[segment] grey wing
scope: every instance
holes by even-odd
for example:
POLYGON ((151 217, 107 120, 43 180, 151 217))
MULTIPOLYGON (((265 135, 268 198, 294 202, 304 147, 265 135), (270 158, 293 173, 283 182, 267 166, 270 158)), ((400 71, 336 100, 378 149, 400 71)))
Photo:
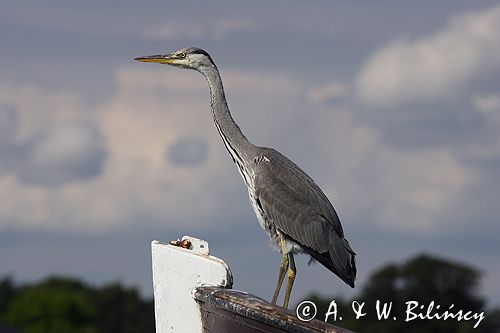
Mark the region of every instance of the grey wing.
POLYGON ((273 222, 276 227, 289 238, 303 247, 305 251, 337 275, 353 288, 356 271, 354 258, 355 254, 345 238, 339 218, 327 197, 309 176, 290 160, 275 150, 267 148, 263 151, 260 156, 256 158, 254 185, 256 198, 262 210, 268 219, 273 222))

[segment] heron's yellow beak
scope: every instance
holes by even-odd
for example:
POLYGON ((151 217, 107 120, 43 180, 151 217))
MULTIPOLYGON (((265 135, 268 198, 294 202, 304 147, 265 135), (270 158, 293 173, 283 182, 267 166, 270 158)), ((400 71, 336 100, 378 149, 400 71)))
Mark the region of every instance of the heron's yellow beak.
POLYGON ((175 63, 177 59, 181 59, 183 58, 176 54, 169 54, 165 55, 157 55, 147 56, 135 58, 136 61, 145 62, 159 63, 166 64, 170 64, 175 63))

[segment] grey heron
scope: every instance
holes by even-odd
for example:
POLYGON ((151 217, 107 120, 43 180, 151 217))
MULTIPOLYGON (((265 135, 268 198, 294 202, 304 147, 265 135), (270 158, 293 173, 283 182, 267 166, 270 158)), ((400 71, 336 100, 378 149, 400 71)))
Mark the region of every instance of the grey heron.
POLYGON ((226 100, 222 80, 217 67, 208 53, 200 48, 189 47, 169 54, 147 56, 136 58, 137 61, 165 64, 195 70, 203 74, 208 82, 211 98, 210 102, 213 119, 218 132, 226 148, 233 160, 247 188, 251 204, 261 226, 279 249, 282 255, 276 288, 272 300, 275 305, 286 273, 288 278, 283 307, 287 308, 296 274, 294 254, 301 253, 308 254, 342 279, 347 284, 353 288, 356 274, 355 254, 344 235, 343 229, 338 216, 328 198, 310 177, 289 159, 274 149, 256 146, 249 142, 231 116, 226 100))

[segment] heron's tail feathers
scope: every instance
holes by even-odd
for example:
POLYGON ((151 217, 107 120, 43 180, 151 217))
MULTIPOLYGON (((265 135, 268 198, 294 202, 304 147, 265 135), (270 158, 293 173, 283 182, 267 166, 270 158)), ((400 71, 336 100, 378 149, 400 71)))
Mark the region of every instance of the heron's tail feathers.
POLYGON ((347 240, 343 236, 339 236, 333 229, 332 232, 328 233, 329 237, 327 248, 324 248, 325 252, 320 252, 307 247, 303 247, 310 256, 318 261, 331 271, 341 278, 345 283, 354 288, 354 283, 356 275, 355 253, 350 246, 347 240))
POLYGON ((350 286, 354 288, 354 283, 356 276, 355 252, 353 251, 345 237, 339 237, 337 233, 332 232, 330 238, 329 256, 331 261, 331 265, 330 269, 335 273, 346 283, 350 286))

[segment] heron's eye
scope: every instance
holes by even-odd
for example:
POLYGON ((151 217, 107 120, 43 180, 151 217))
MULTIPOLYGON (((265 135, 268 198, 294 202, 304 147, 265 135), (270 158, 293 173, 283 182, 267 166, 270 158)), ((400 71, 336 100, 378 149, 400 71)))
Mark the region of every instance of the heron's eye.
POLYGON ((181 59, 187 58, 186 57, 186 53, 182 52, 180 54, 179 52, 176 56, 181 59))

